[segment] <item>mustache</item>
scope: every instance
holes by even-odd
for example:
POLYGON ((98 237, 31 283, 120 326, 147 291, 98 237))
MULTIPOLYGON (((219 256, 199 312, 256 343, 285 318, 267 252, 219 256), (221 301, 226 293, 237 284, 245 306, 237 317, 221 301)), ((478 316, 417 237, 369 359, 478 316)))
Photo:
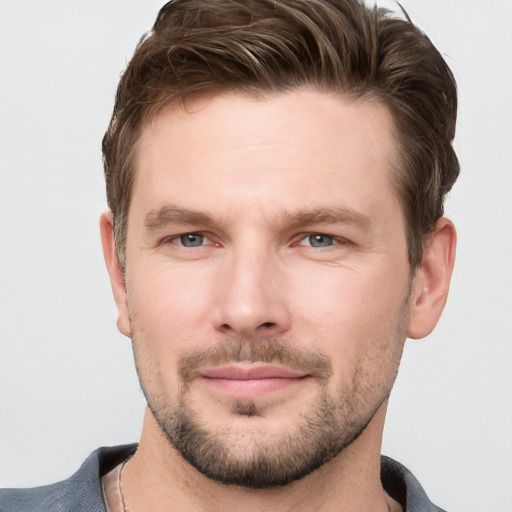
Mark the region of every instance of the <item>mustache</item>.
POLYGON ((213 367, 225 364, 245 362, 250 363, 276 363, 295 371, 317 377, 323 382, 327 381, 332 372, 330 360, 324 355, 316 351, 309 351, 295 347, 274 337, 264 337, 249 341, 245 340, 229 339, 221 341, 207 348, 193 350, 181 356, 178 362, 178 372, 183 382, 189 383, 202 367, 213 367))

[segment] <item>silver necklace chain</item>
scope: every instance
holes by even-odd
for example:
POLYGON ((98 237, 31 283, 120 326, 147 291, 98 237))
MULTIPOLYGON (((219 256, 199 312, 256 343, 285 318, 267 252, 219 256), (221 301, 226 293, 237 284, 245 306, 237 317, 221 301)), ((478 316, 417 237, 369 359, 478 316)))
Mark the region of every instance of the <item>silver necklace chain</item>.
POLYGON ((129 457, 129 458, 125 460, 122 464, 122 465, 118 474, 118 489, 121 500, 122 508, 123 512, 129 512, 126 506, 124 496, 122 492, 121 477, 126 465, 130 461, 132 457, 129 457))
MULTIPOLYGON (((129 510, 127 509, 124 496, 122 492, 122 487, 121 482, 122 474, 127 464, 131 459, 132 458, 131 456, 123 462, 121 466, 120 470, 118 474, 118 479, 117 481, 119 494, 121 499, 122 508, 123 512, 129 512, 129 510)), ((389 501, 390 500, 386 500, 386 504, 388 509, 388 512, 391 512, 391 505, 389 501)))

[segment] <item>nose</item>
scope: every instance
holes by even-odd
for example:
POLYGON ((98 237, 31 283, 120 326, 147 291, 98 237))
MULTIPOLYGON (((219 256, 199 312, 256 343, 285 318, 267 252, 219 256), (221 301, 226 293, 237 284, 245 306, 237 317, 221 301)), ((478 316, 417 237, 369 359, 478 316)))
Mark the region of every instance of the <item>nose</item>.
POLYGON ((262 336, 277 335, 285 332, 290 328, 291 320, 289 303, 287 299, 285 281, 282 265, 277 256, 272 254, 270 250, 235 251, 224 263, 224 268, 219 277, 215 315, 215 326, 217 330, 228 336, 235 336, 247 339, 254 339, 262 336))

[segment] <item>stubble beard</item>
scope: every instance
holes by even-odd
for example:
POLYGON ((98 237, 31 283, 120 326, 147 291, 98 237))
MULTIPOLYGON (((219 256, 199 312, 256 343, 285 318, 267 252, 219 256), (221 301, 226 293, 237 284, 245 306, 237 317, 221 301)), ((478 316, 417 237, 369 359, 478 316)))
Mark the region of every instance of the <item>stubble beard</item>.
MULTIPOLYGON (((326 394, 315 407, 315 409, 304 416, 291 432, 282 433, 278 436, 270 437, 261 431, 235 435, 231 435, 227 432, 209 430, 194 411, 187 407, 185 399, 181 397, 177 406, 169 413, 149 405, 151 410, 161 429, 170 443, 181 455, 189 463, 205 476, 219 483, 254 489, 267 489, 287 485, 306 476, 322 466, 336 456, 362 433, 374 415, 381 403, 370 413, 363 423, 357 422, 343 424, 337 419, 336 406, 326 394)), ((237 401, 232 408, 231 414, 250 418, 264 417, 264 407, 253 401, 242 403, 237 401)))
MULTIPOLYGON (((142 357, 138 357, 138 342, 135 328, 132 334, 137 372, 150 410, 168 441, 184 459, 205 476, 222 484, 257 489, 265 489, 287 485, 308 475, 336 457, 362 434, 378 410, 387 400, 396 376, 405 338, 406 313, 402 310, 398 324, 374 357, 384 357, 386 361, 380 361, 387 370, 387 374, 380 379, 368 373, 370 368, 364 365, 358 366, 351 382, 338 386, 334 393, 328 391, 328 383, 333 376, 329 359, 320 354, 300 351, 294 348, 292 343, 284 343, 279 339, 270 337, 249 341, 229 339, 205 350, 190 352, 179 360, 179 375, 181 386, 179 395, 171 404, 169 398, 158 392, 152 392, 144 382, 145 370, 142 357), (235 435, 228 429, 210 429, 199 411, 194 409, 189 394, 195 370, 205 363, 212 365, 240 361, 249 362, 276 363, 311 373, 319 382, 318 400, 312 401, 309 410, 300 416, 294 428, 278 435, 269 436, 257 429, 235 435)), ((233 418, 243 416, 246 421, 264 421, 266 406, 256 401, 235 401, 230 412, 233 418)))

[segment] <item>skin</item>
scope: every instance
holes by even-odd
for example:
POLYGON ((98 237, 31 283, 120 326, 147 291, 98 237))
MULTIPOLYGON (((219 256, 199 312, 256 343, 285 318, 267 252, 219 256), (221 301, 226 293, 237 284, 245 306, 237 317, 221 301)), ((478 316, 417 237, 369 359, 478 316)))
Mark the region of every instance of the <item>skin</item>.
MULTIPOLYGON (((178 106, 167 109, 143 130, 128 222, 125 274, 116 260, 110 213, 103 214, 101 221, 103 247, 118 310, 119 331, 133 339, 137 367, 145 395, 160 407, 173 408, 184 388, 177 371, 182 357, 192 351, 203 352, 216 345, 241 340, 249 346, 268 336, 301 352, 321 354, 330 364, 329 378, 322 380, 312 375, 278 381, 275 389, 259 378, 232 383, 194 373, 185 394, 188 406, 213 434, 225 440, 231 457, 245 457, 257 443, 264 446, 293 432, 324 395, 336 399, 341 423, 350 403, 354 415, 370 421, 359 437, 327 463, 309 475, 286 486, 258 490, 222 485, 203 475, 182 458, 161 431, 153 413, 147 409, 139 449, 122 474, 123 495, 130 512, 141 510, 209 510, 261 510, 370 511, 400 510, 400 506, 385 493, 380 482, 380 447, 388 395, 397 371, 405 337, 420 338, 429 334, 436 324, 446 301, 455 253, 455 229, 449 220, 440 218, 413 279, 408 264, 404 214, 391 182, 391 167, 396 158, 392 118, 385 106, 376 102, 348 102, 345 98, 311 90, 298 90, 257 99, 229 94, 194 99, 186 111, 178 106), (256 402, 260 416, 234 415, 233 403, 245 404, 256 402), (199 241, 201 246, 184 248, 183 240, 199 241), (320 241, 325 247, 312 247, 320 241)), ((236 362, 237 371, 266 365, 236 362)), ((207 363, 200 368, 207 372, 216 365, 207 363)))

